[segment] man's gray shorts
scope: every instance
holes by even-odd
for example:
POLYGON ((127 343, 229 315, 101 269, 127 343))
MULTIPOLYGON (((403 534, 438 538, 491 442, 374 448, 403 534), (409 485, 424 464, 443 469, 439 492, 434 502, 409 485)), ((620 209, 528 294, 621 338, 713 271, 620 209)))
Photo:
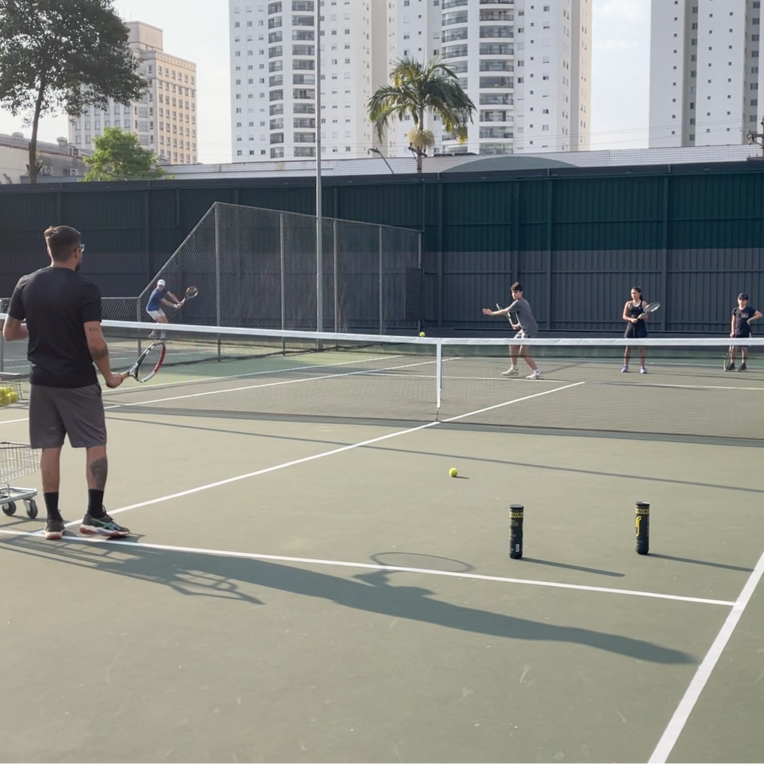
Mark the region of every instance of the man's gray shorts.
POLYGON ((62 447, 66 434, 73 448, 86 448, 106 445, 107 439, 104 410, 100 385, 95 384, 79 388, 59 388, 34 385, 30 385, 29 418, 30 443, 33 448, 57 448, 62 447))

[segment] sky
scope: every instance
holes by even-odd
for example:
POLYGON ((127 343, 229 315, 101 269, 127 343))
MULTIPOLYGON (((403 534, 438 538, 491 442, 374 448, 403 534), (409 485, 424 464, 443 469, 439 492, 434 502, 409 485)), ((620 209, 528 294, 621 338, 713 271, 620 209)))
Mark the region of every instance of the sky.
MULTIPOLYGON (((592 130, 591 149, 626 149, 648 147, 648 127, 650 0, 593 0, 592 130)), ((226 163, 231 161, 229 79, 228 0, 115 0, 115 8, 124 20, 142 21, 163 29, 165 52, 197 63, 199 161, 205 163, 226 163)), ((40 123, 39 140, 54 142, 58 136, 68 137, 66 116, 44 117, 40 123)), ((0 110, 0 133, 8 134, 18 131, 31 136, 31 128, 24 126, 22 116, 14 117, 0 110)))

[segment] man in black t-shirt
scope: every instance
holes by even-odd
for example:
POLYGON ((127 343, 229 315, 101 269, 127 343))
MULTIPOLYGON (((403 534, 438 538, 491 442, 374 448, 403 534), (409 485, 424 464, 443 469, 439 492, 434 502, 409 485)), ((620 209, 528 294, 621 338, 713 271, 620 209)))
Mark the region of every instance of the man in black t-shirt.
MULTIPOLYGON (((751 336, 751 329, 750 322, 762 318, 762 313, 748 305, 749 298, 747 294, 742 293, 738 295, 738 307, 732 310, 731 319, 730 337, 735 338, 746 338, 751 336)), ((737 354, 738 346, 732 344, 730 348, 729 361, 726 367, 727 372, 735 370, 735 359, 737 354)), ((741 350, 742 357, 739 371, 742 372, 748 370, 746 364, 748 356, 748 348, 742 345, 741 350)))
POLYGON ((21 278, 13 293, 3 328, 3 337, 7 340, 28 339, 28 358, 30 365, 29 429, 31 447, 42 449, 41 466, 43 492, 47 513, 45 536, 50 539, 61 539, 66 525, 59 510, 60 454, 66 435, 72 447, 86 449, 88 496, 88 507, 80 528, 83 534, 105 536, 111 538, 129 535, 129 530, 118 525, 104 512, 103 499, 108 469, 104 410, 94 362, 102 373, 108 387, 115 388, 122 382, 122 376, 111 371, 108 350, 101 328, 101 296, 97 286, 79 273, 85 248, 81 241, 79 232, 69 226, 55 226, 44 231, 51 265, 21 278))

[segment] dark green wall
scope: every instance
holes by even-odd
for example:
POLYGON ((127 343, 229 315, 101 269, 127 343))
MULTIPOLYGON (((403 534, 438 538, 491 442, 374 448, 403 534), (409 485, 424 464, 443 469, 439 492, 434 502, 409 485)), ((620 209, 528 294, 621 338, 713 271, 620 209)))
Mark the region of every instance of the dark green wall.
MULTIPOLYGON (((523 279, 543 328, 558 331, 613 331, 620 328, 620 308, 633 281, 667 304, 655 331, 718 331, 724 326, 728 300, 742 289, 751 292, 753 301, 764 305, 764 278, 760 255, 764 218, 764 163, 747 163, 592 169, 567 168, 533 172, 468 175, 385 176, 325 179, 324 215, 423 230, 427 324, 466 330, 490 327, 479 315, 479 306, 505 299, 512 279, 523 279), (579 300, 601 304, 600 313, 581 311, 579 300)), ((19 276, 45 263, 42 232, 47 225, 63 222, 81 229, 88 246, 88 269, 107 296, 138 294, 215 201, 313 214, 315 193, 312 179, 240 179, 232 180, 0 186, 0 295, 8 295, 19 276)))

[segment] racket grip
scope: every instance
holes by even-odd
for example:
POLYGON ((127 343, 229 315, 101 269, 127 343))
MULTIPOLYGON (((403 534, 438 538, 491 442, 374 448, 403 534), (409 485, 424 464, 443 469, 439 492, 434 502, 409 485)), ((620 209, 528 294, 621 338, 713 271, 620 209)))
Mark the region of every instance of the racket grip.
POLYGON ((641 555, 647 555, 649 551, 649 535, 650 513, 650 502, 640 501, 636 503, 636 540, 635 544, 636 552, 641 555))
POLYGON ((513 559, 520 559, 523 555, 523 535, 524 505, 510 505, 509 557, 513 559))

